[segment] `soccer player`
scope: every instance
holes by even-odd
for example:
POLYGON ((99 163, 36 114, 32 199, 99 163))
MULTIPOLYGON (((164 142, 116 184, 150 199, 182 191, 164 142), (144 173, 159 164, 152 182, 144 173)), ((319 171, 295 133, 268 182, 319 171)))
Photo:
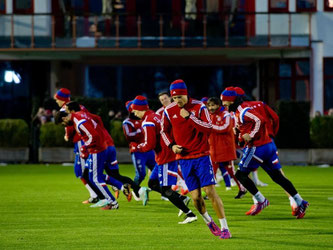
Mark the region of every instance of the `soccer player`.
MULTIPOLYGON (((261 101, 248 101, 247 104, 248 104, 256 111, 263 116, 267 130, 268 134, 272 139, 273 146, 275 147, 276 153, 278 156, 278 151, 276 146, 274 140, 278 132, 279 126, 279 117, 275 112, 274 110, 270 108, 267 104, 261 101)), ((296 202, 291 195, 286 192, 287 195, 289 199, 291 208, 292 210, 292 215, 295 215, 297 210, 297 204, 296 202)), ((235 86, 234 90, 236 91, 237 95, 244 99, 243 97, 244 95, 244 91, 240 88, 235 86)), ((259 179, 254 177, 253 182, 258 186, 264 186, 259 184, 264 184, 266 183, 262 183, 259 179)), ((282 174, 284 174, 281 168, 280 170, 282 174)), ((257 173, 257 171, 253 171, 252 173, 257 173)), ((254 198, 254 203, 256 203, 256 201, 254 198)), ((253 208, 255 207, 254 205, 253 208)))
MULTIPOLYGON (((139 185, 144 179, 146 175, 146 164, 148 169, 152 171, 156 164, 154 151, 153 150, 146 152, 140 152, 130 148, 130 151, 133 164, 135 168, 135 175, 134 182, 139 185)), ((127 141, 129 145, 133 142, 139 144, 144 141, 144 136, 141 130, 141 123, 140 119, 133 114, 131 106, 134 101, 127 101, 125 105, 128 112, 128 117, 124 120, 122 125, 124 134, 127 141)))
POLYGON ((134 147, 140 152, 147 152, 151 150, 155 150, 157 164, 154 169, 148 183, 150 188, 155 191, 159 192, 171 202, 179 209, 187 215, 183 222, 179 222, 179 224, 186 224, 197 220, 197 218, 191 210, 187 206, 190 200, 190 198, 179 194, 171 189, 172 185, 175 185, 177 181, 177 175, 178 165, 176 160, 176 156, 171 149, 166 146, 162 140, 160 133, 161 129, 160 121, 161 117, 149 109, 147 99, 143 96, 137 96, 133 101, 132 107, 135 115, 143 120, 142 127, 144 131, 145 139, 144 143, 138 144, 132 143, 132 147, 134 147))
POLYGON ((221 107, 221 103, 219 99, 214 97, 208 99, 207 104, 208 109, 210 113, 210 117, 212 122, 212 132, 209 137, 210 153, 212 161, 218 165, 222 173, 224 169, 228 171, 229 175, 234 179, 238 186, 239 190, 238 194, 233 198, 238 199, 243 197, 247 192, 245 188, 240 184, 234 174, 233 162, 236 158, 236 148, 234 135, 233 131, 234 123, 230 113, 223 107, 221 107))
POLYGON ((171 83, 170 89, 170 93, 174 101, 173 103, 166 107, 162 117, 162 127, 161 134, 164 142, 177 156, 185 182, 191 194, 194 204, 196 208, 202 216, 207 225, 213 234, 223 239, 227 239, 231 237, 225 216, 223 204, 215 189, 215 180, 211 162, 209 155, 209 151, 208 136, 212 129, 212 126, 207 108, 202 102, 193 99, 188 96, 187 89, 185 82, 179 79, 171 83), (214 209, 220 221, 222 230, 218 227, 207 212, 205 203, 201 193, 201 188, 203 188, 211 201, 214 209))
POLYGON ((79 104, 75 102, 71 102, 66 104, 66 108, 69 114, 67 118, 71 120, 74 124, 76 131, 81 137, 84 142, 84 146, 80 147, 81 154, 85 155, 89 155, 87 160, 89 167, 89 178, 92 183, 101 191, 105 198, 94 205, 94 207, 102 207, 109 206, 109 209, 118 209, 119 207, 118 203, 109 190, 105 182, 105 177, 103 173, 105 166, 105 164, 108 160, 108 146, 104 138, 104 133, 101 126, 96 123, 93 119, 91 119, 85 111, 82 111, 79 104))
MULTIPOLYGON (((84 143, 81 139, 79 135, 75 131, 74 125, 68 125, 68 123, 65 127, 65 135, 64 137, 65 141, 72 140, 74 144, 74 152, 75 156, 74 165, 74 172, 77 178, 79 178, 88 191, 90 195, 89 199, 81 202, 85 204, 90 203, 97 203, 101 197, 104 197, 99 190, 90 182, 88 172, 85 168, 85 160, 80 155, 80 150, 79 152, 80 147, 84 145, 84 143)), ((63 122, 62 118, 68 115, 60 112, 65 112, 65 106, 70 100, 70 94, 71 96, 70 90, 65 88, 61 88, 55 93, 54 98, 60 109, 55 118, 56 125, 63 122)), ((81 108, 82 110, 86 110, 82 105, 81 108)))
POLYGON ((236 173, 236 177, 243 185, 257 200, 254 209, 250 209, 248 215, 258 215, 263 209, 269 205, 269 202, 257 188, 252 180, 248 176, 250 172, 256 169, 260 166, 266 171, 273 181, 280 185, 280 186, 294 198, 298 206, 297 211, 295 215, 297 219, 303 218, 306 210, 309 205, 307 201, 303 200, 291 182, 282 174, 280 165, 275 146, 268 134, 265 124, 266 119, 240 97, 237 94, 233 87, 228 87, 222 92, 221 97, 224 106, 228 106, 229 110, 235 112, 237 135, 240 142, 244 142, 245 146, 244 153, 239 164, 239 168, 236 173))

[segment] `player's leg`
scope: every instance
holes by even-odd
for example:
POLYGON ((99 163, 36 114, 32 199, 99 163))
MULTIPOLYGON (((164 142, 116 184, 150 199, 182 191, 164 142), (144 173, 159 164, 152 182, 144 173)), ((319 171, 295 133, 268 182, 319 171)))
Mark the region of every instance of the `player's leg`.
POLYGON ((233 161, 229 161, 225 162, 220 163, 223 164, 224 168, 228 171, 229 174, 233 179, 237 185, 239 190, 238 194, 233 198, 238 199, 239 199, 243 197, 246 193, 247 191, 243 186, 238 180, 235 175, 233 163, 233 161))
POLYGON ((135 169, 135 173, 134 182, 139 186, 144 179, 146 175, 145 161, 145 157, 144 153, 136 152, 132 154, 132 161, 135 169))
POLYGON ((265 152, 265 151, 262 145, 261 147, 257 147, 249 148, 247 146, 243 152, 242 158, 239 164, 239 168, 236 173, 236 177, 241 183, 255 198, 258 202, 245 214, 249 215, 255 215, 259 213, 266 207, 270 204, 268 201, 257 188, 253 181, 248 176, 250 172, 256 169, 263 163, 262 156, 265 152))
POLYGON ((106 159, 106 150, 102 151, 102 152, 89 155, 89 160, 91 160, 92 171, 91 172, 90 179, 100 191, 101 191, 105 198, 94 205, 91 207, 103 207, 109 205, 114 205, 118 204, 117 202, 109 190, 105 182, 105 179, 103 175, 104 168, 104 164, 106 159))
POLYGON ((219 163, 219 168, 222 174, 222 176, 224 180, 227 192, 229 190, 231 190, 231 185, 230 176, 226 169, 225 168, 223 163, 219 163))
MULTIPOLYGON (((216 236, 220 236, 221 234, 221 230, 216 224, 208 213, 206 209, 206 207, 201 191, 200 180, 198 176, 196 175, 195 170, 195 166, 197 163, 196 159, 187 159, 185 160, 179 160, 179 163, 183 177, 187 186, 195 207, 197 210, 201 215, 204 221, 212 233, 212 234, 216 236)), ((212 170, 212 174, 213 176, 213 172, 212 170)))

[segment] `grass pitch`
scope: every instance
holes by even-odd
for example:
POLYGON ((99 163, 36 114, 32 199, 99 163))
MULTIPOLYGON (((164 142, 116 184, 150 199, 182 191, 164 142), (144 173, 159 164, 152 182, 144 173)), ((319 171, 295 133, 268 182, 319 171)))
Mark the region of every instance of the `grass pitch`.
MULTIPOLYGON (((150 200, 147 206, 143 207, 141 202, 132 201, 128 203, 122 193, 119 198, 120 210, 104 211, 80 203, 88 197, 88 193, 79 180, 75 178, 72 167, 68 167, 57 165, 9 165, 0 167, 0 249, 192 249, 318 249, 326 249, 333 248, 333 168, 301 167, 284 167, 284 172, 294 184, 304 199, 310 201, 310 206, 304 219, 298 220, 292 217, 288 199, 281 188, 271 181, 265 172, 259 169, 259 178, 270 186, 259 188, 272 204, 260 214, 256 216, 250 217, 244 214, 251 206, 252 200, 249 194, 239 201, 233 198, 237 193, 237 188, 233 187, 232 191, 226 191, 223 183, 217 188, 218 192, 224 203, 229 226, 233 236, 231 240, 222 240, 212 235, 191 203, 190 207, 198 216, 198 221, 187 225, 177 225, 181 218, 177 217, 178 210, 169 202, 163 201, 157 193, 150 193, 150 200)), ((120 165, 120 171, 123 175, 134 176, 134 168, 130 165, 120 165)), ((208 212, 218 222, 209 201, 206 201, 208 212)))

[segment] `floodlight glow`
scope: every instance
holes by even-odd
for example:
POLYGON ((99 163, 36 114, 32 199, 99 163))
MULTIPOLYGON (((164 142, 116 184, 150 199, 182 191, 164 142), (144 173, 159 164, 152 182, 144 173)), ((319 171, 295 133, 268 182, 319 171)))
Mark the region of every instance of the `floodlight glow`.
POLYGON ((5 82, 10 83, 13 81, 13 72, 8 70, 6 70, 4 76, 4 78, 5 82))
POLYGON ((13 83, 17 84, 21 83, 21 78, 20 74, 14 71, 10 70, 6 70, 4 74, 4 81, 8 83, 10 83, 15 82, 13 83))

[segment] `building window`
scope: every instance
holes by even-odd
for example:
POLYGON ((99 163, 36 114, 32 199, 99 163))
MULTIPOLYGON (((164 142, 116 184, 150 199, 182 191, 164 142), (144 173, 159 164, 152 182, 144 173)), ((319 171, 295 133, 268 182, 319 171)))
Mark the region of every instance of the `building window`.
POLYGON ((324 61, 324 109, 326 113, 329 109, 333 108, 333 58, 325 58, 324 61))
POLYGON ((288 10, 289 0, 269 0, 269 12, 288 12, 288 10))
POLYGON ((317 0, 296 0, 296 11, 299 12, 313 12, 317 11, 317 0))
POLYGON ((279 92, 278 99, 285 100, 306 101, 310 100, 310 86, 309 71, 310 69, 309 60, 292 60, 294 61, 280 62, 279 67, 279 92))
POLYGON ((34 0, 13 0, 13 13, 18 14, 32 14, 34 11, 34 0))
POLYGON ((327 11, 333 11, 333 0, 324 0, 324 10, 327 11))
POLYGON ((5 14, 6 12, 6 0, 0 0, 0 14, 5 14))

